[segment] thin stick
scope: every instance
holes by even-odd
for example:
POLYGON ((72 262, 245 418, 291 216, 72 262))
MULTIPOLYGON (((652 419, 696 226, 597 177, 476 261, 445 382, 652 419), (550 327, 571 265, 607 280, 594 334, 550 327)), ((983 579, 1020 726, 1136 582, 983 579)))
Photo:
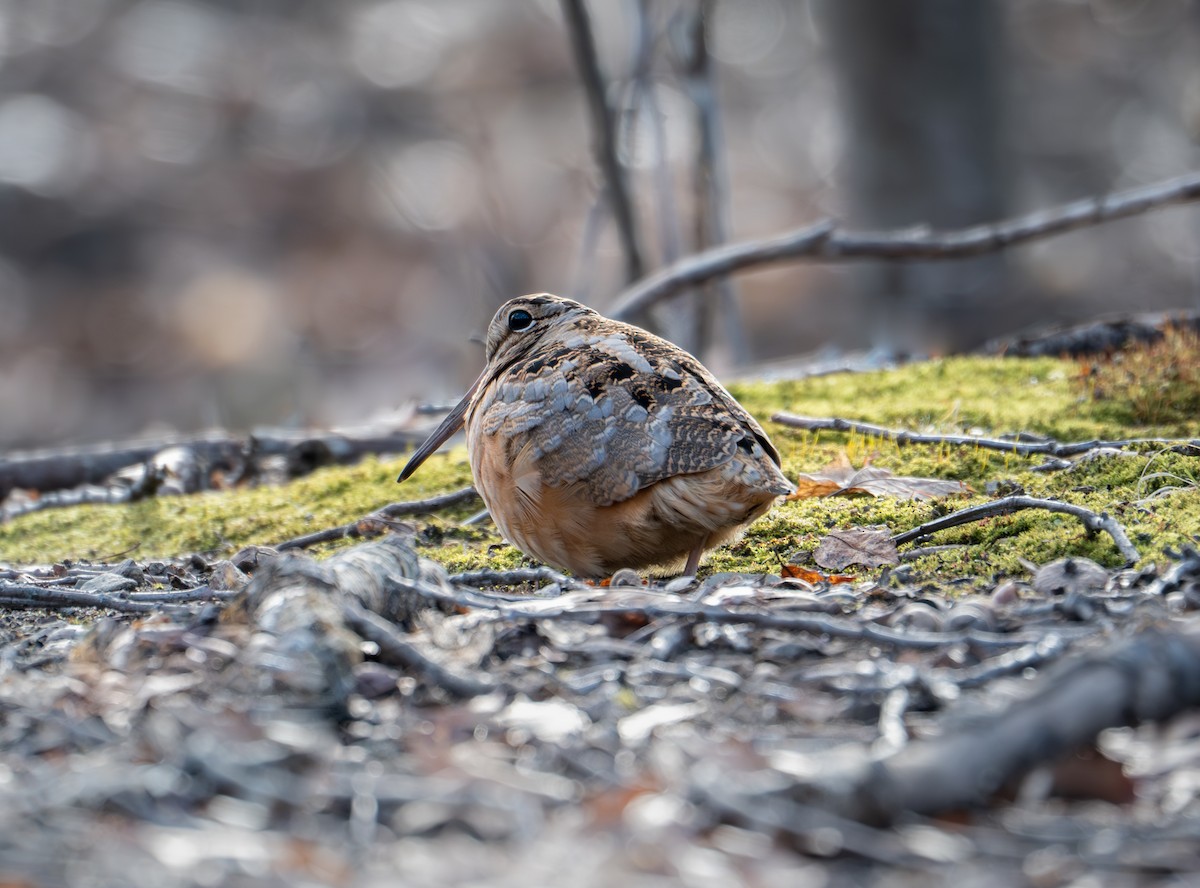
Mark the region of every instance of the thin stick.
MULTIPOLYGON (((1045 636, 1018 632, 1000 633, 973 629, 947 632, 904 631, 876 624, 835 617, 780 613, 766 609, 730 608, 644 590, 587 589, 545 599, 487 593, 462 587, 450 589, 394 576, 389 578, 394 586, 440 604, 490 611, 503 620, 533 620, 560 619, 587 622, 615 614, 636 615, 651 620, 681 619, 720 624, 743 624, 804 632, 916 650, 937 649, 950 644, 966 642, 986 649, 1018 647, 1036 642, 1045 636)), ((1064 627, 1058 630, 1068 641, 1093 633, 1093 628, 1064 627)))
MULTIPOLYGON (((699 0, 689 24, 689 56, 685 64, 684 81, 696 113, 697 150, 694 184, 696 199, 696 243, 699 250, 725 245, 729 239, 729 202, 714 71, 709 52, 709 30, 714 0, 699 0)), ((726 276, 715 281, 717 304, 709 307, 695 306, 696 317, 702 320, 698 342, 704 348, 713 341, 712 320, 720 317, 720 326, 735 365, 745 364, 749 352, 741 320, 734 282, 726 276)))
POLYGON ((807 430, 828 430, 857 433, 903 444, 946 444, 978 447, 1022 455, 1045 454, 1062 457, 1076 455, 1100 448, 1122 449, 1142 445, 1187 445, 1200 448, 1200 439, 1143 438, 1061 443, 1053 440, 1025 441, 989 438, 967 435, 929 434, 889 428, 868 423, 836 417, 807 417, 784 413, 772 414, 771 420, 782 425, 807 430))
POLYGON ((393 503, 383 507, 368 517, 379 517, 389 519, 405 516, 428 514, 467 503, 480 497, 473 486, 467 486, 456 491, 422 500, 393 503))
POLYGON ((342 606, 342 614, 348 626, 363 638, 379 646, 378 660, 386 664, 405 668, 458 697, 468 698, 489 693, 497 689, 497 683, 487 673, 476 676, 461 675, 446 668, 427 657, 414 645, 406 640, 393 624, 354 601, 345 601, 342 606))
POLYGON ((140 613, 164 610, 160 602, 132 601, 122 597, 105 593, 87 592, 71 589, 52 588, 19 583, 0 582, 0 609, 56 609, 84 607, 109 609, 123 612, 140 613))
POLYGON ((562 9, 590 111, 594 154, 604 177, 606 186, 625 257, 626 279, 633 282, 643 274, 643 265, 636 228, 636 222, 617 151, 617 135, 612 113, 607 101, 605 84, 600 69, 589 17, 583 0, 561 0, 562 9))
POLYGON ((898 546, 945 529, 1022 510, 1034 508, 1071 515, 1080 519, 1089 532, 1104 531, 1111 537, 1129 566, 1141 559, 1139 552, 1129 539, 1123 527, 1106 513, 1097 513, 1083 507, 1057 501, 1024 496, 1010 496, 979 505, 966 508, 938 518, 892 537, 892 541, 898 546))
POLYGON ((651 0, 638 0, 636 5, 637 43, 636 64, 633 79, 633 106, 638 109, 643 102, 646 110, 645 117, 653 148, 653 183, 655 198, 655 207, 662 262, 672 263, 678 260, 682 252, 682 239, 679 227, 670 166, 667 159, 666 130, 651 74, 656 40, 656 29, 652 14, 651 0))
POLYGON ((567 576, 546 566, 528 568, 520 568, 509 570, 478 570, 452 574, 447 578, 451 583, 476 588, 487 586, 511 586, 542 583, 556 584, 563 589, 572 589, 585 588, 586 584, 579 580, 567 576))
POLYGON ((474 487, 469 486, 456 491, 422 500, 393 503, 350 523, 309 533, 277 544, 274 548, 278 551, 306 548, 318 544, 337 541, 346 538, 370 537, 389 529, 393 519, 403 516, 424 515, 463 504, 479 497, 474 487))
POLYGON ((904 746, 908 740, 908 734, 904 718, 912 702, 912 695, 909 688, 903 685, 891 689, 885 694, 878 717, 879 738, 875 747, 876 752, 894 751, 904 746))
POLYGON ((140 603, 168 603, 172 604, 230 600, 240 594, 240 590, 214 590, 209 586, 205 585, 190 589, 125 593, 128 600, 140 603))
POLYGON ((838 260, 867 259, 948 259, 985 254, 1026 242, 1135 215, 1161 207, 1200 199, 1200 174, 1193 173, 1164 181, 1037 211, 1007 221, 941 232, 925 228, 871 232, 843 232, 833 220, 825 220, 771 238, 733 244, 699 253, 662 270, 626 290, 609 313, 615 318, 628 319, 684 287, 749 268, 802 259, 838 260))
POLYGON ((1069 648, 1061 637, 1053 632, 1049 632, 1042 640, 1026 646, 1000 654, 975 666, 950 672, 945 679, 951 681, 961 689, 980 687, 999 677, 1016 674, 1026 669, 1040 666, 1057 659, 1069 648))

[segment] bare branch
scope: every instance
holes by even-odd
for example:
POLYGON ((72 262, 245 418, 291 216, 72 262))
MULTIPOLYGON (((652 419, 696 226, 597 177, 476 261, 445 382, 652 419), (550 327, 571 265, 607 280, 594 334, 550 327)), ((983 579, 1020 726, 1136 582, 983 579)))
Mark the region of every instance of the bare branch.
MULTIPOLYGON (((729 239, 728 209, 729 202, 714 71, 709 51, 709 32, 714 0, 699 0, 689 23, 688 56, 685 63, 684 82, 696 112, 697 147, 694 186, 696 198, 696 243, 699 250, 724 245, 729 239)), ((700 323, 697 340, 701 347, 710 346, 713 340, 712 324, 717 317, 735 364, 746 363, 748 351, 733 283, 727 276, 714 282, 717 304, 706 309, 697 305, 695 314, 700 323)))
POLYGON ((786 413, 772 414, 771 420, 782 425, 807 430, 827 430, 853 432, 902 444, 946 444, 977 447, 1022 455, 1044 454, 1060 457, 1072 456, 1101 448, 1121 449, 1143 445, 1164 445, 1200 448, 1200 439, 1143 438, 1061 443, 1050 439, 1024 440, 995 439, 968 435, 929 434, 889 428, 863 422, 836 417, 821 418, 800 416, 786 413))
POLYGON ((1136 563, 1142 557, 1129 539, 1123 527, 1106 513, 1097 513, 1083 507, 1057 501, 1024 496, 1010 496, 979 505, 960 510, 925 523, 915 528, 893 536, 892 540, 898 546, 929 535, 935 532, 975 521, 1007 514, 1017 511, 1036 508, 1071 515, 1082 520, 1089 532, 1104 531, 1110 535, 1128 565, 1136 563))
POLYGON ((593 150, 599 167, 604 177, 607 191, 625 256, 626 277, 630 282, 643 275, 643 264, 636 228, 636 221, 617 151, 617 131, 607 99, 604 81, 600 70, 589 17, 583 0, 562 0, 562 7, 574 54, 589 106, 593 138, 593 150))
POLYGON ((242 437, 224 432, 191 436, 174 436, 35 451, 15 452, 0 456, 0 500, 17 487, 43 492, 76 487, 82 484, 100 482, 122 469, 149 461, 165 450, 179 448, 190 450, 210 466, 235 468, 243 465, 248 455, 284 455, 299 462, 315 450, 327 456, 330 461, 340 463, 352 461, 368 453, 402 452, 424 439, 419 432, 384 429, 350 430, 343 432, 304 432, 276 429, 260 429, 242 437))
MULTIPOLYGON (((164 608, 161 600, 132 600, 125 595, 41 586, 31 584, 0 581, 0 609, 28 609, 99 608, 131 613, 162 612, 164 608)), ((189 590, 168 600, 172 603, 205 601, 226 597, 214 592, 207 587, 195 590, 189 590)))
POLYGON ((811 771, 816 776, 785 790, 789 796, 868 823, 885 824, 912 813, 931 814, 983 806, 1004 783, 1092 741, 1105 728, 1162 721, 1196 706, 1200 699, 1200 686, 1195 679, 1200 661, 1200 647, 1194 634, 1153 629, 1139 633, 1115 647, 1109 646, 1066 660, 1041 678, 1033 695, 929 740, 911 743, 892 755, 881 758, 842 751, 840 757, 830 756, 811 771))
POLYGON ((625 320, 684 287, 749 268, 787 261, 813 259, 828 261, 862 259, 953 259, 990 253, 1022 243, 1131 216, 1157 208, 1200 199, 1200 174, 1192 173, 1177 178, 1037 211, 999 223, 938 232, 925 228, 872 232, 843 232, 833 220, 826 220, 770 238, 728 245, 691 256, 660 271, 624 291, 609 314, 625 320))
POLYGON ((637 49, 632 88, 634 108, 645 107, 645 118, 652 144, 654 203, 662 261, 667 264, 677 261, 683 251, 670 165, 667 158, 667 136, 664 118, 659 105, 652 70, 657 33, 653 17, 651 0, 638 0, 636 5, 637 49))

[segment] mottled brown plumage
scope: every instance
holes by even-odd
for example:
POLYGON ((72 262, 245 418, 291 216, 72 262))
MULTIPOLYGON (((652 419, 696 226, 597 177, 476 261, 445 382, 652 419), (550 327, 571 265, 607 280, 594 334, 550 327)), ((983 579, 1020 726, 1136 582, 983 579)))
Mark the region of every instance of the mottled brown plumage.
POLYGON ((511 299, 496 314, 487 331, 486 368, 461 402, 412 457, 398 480, 404 480, 465 422, 474 481, 499 528, 509 541, 535 558, 585 576, 603 577, 622 567, 675 566, 687 559, 685 571, 693 574, 702 552, 733 538, 780 496, 794 489, 779 469, 779 455, 760 426, 694 357, 670 343, 639 328, 608 319, 572 300, 544 294, 511 299))

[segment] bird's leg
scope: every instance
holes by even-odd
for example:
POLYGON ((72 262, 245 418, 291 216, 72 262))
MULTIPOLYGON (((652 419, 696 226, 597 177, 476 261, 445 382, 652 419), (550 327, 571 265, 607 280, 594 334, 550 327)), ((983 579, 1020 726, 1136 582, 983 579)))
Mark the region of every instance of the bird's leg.
POLYGON ((690 551, 683 575, 686 576, 696 577, 697 570, 703 551, 703 545, 698 545, 690 551))

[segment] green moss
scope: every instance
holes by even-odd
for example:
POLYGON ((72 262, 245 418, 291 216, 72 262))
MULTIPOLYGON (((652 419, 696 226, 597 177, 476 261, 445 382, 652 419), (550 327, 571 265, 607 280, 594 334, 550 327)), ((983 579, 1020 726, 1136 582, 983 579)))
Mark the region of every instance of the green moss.
MULTIPOLYGON (((161 497, 126 505, 102 505, 43 510, 0 525, 0 562, 21 563, 103 558, 127 552, 140 559, 166 557, 193 552, 226 556, 249 544, 267 545, 354 520, 398 498, 419 499, 465 486, 471 481, 464 449, 431 461, 419 476, 398 487, 395 481, 403 460, 382 461, 371 457, 354 466, 323 469, 283 486, 204 493, 186 497, 161 497)), ((465 518, 474 507, 442 512, 443 518, 465 518)))
POLYGON ((887 426, 901 426, 918 431, 928 428, 940 431, 968 430, 991 435, 1025 432, 1045 434, 1066 441, 1106 437, 1142 437, 1152 433, 1167 436, 1188 436, 1193 426, 1186 421, 1152 427, 1114 422, 1109 407, 1083 395, 1074 381, 1080 371, 1075 363, 1051 358, 1027 359, 964 357, 925 362, 890 371, 861 374, 835 374, 819 378, 776 383, 747 383, 731 386, 733 393, 755 414, 763 417, 779 410, 811 416, 840 416, 887 426))
MULTIPOLYGON (((1136 454, 1090 458, 1065 471, 1035 472, 1042 457, 1020 457, 974 447, 903 445, 855 434, 802 432, 766 422, 771 413, 782 411, 814 416, 840 416, 895 428, 995 436, 1020 432, 1048 435, 1061 441, 1191 435, 1185 424, 1150 427, 1115 423, 1104 407, 1078 395, 1074 363, 1050 359, 957 358, 920 364, 891 371, 772 383, 740 383, 730 388, 766 424, 789 476, 816 471, 845 451, 857 466, 867 459, 898 474, 963 480, 976 493, 929 503, 859 496, 780 503, 737 543, 710 554, 703 571, 777 572, 783 560, 807 557, 832 528, 883 524, 897 533, 945 512, 987 500, 988 482, 1008 482, 1035 496, 1056 497, 1117 516, 1147 559, 1195 538, 1200 525, 1196 459, 1149 446, 1136 454)), ((197 551, 222 556, 248 544, 268 544, 353 520, 395 499, 417 499, 459 488, 471 481, 463 447, 429 460, 413 479, 398 487, 394 482, 403 460, 367 460, 354 467, 326 469, 281 488, 264 488, 151 500, 133 505, 46 510, 0 525, 0 561, 15 563, 103 557, 131 550, 141 559, 197 551)), ((1022 573, 1021 559, 1039 563, 1067 554, 1087 556, 1112 566, 1122 560, 1107 535, 1088 536, 1078 519, 1040 511, 1027 511, 938 533, 930 545, 960 544, 963 548, 927 555, 912 563, 915 575, 985 582, 998 575, 1022 573)), ((461 521, 478 507, 473 505, 416 520, 420 551, 456 572, 487 567, 505 569, 530 563, 520 552, 503 542, 490 524, 462 528, 461 521)))

